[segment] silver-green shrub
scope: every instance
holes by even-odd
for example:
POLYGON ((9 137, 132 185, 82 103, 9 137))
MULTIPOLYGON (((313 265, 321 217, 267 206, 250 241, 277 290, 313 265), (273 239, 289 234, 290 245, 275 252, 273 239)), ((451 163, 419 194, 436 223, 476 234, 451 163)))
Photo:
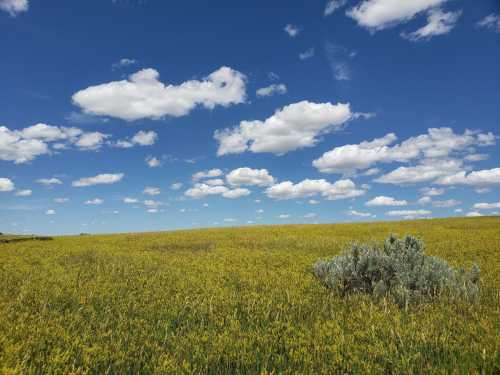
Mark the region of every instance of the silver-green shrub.
POLYGON ((314 273, 326 286, 343 296, 357 292, 371 294, 376 301, 385 298, 389 298, 402 307, 409 303, 436 298, 444 294, 454 297, 463 297, 471 300, 476 298, 479 292, 480 269, 474 264, 470 272, 452 268, 442 259, 424 254, 424 243, 419 239, 410 235, 400 239, 391 234, 385 241, 382 246, 363 244, 355 244, 342 254, 328 261, 318 261, 314 266, 314 273))

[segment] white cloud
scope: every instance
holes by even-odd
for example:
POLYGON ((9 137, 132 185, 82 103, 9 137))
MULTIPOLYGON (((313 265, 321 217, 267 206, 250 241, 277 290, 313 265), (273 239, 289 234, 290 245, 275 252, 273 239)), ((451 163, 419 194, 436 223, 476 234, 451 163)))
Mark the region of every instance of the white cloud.
POLYGON ((95 185, 100 184, 113 184, 118 182, 124 177, 124 173, 118 173, 116 174, 101 174, 91 177, 86 178, 82 178, 78 180, 72 182, 72 187, 83 187, 95 185))
POLYGON ((281 214, 277 217, 280 219, 287 219, 291 217, 291 215, 289 214, 281 214))
POLYGON ((187 81, 179 85, 166 85, 159 81, 159 73, 153 69, 143 69, 129 76, 127 80, 111 82, 89 87, 76 93, 72 97, 74 104, 82 108, 85 113, 114 117, 129 121, 148 118, 153 119, 159 119, 166 116, 180 117, 186 115, 198 105, 211 109, 218 105, 226 107, 233 104, 244 103, 246 96, 246 77, 241 73, 228 67, 222 67, 200 81, 196 80, 187 81))
POLYGON ((500 209, 500 202, 495 202, 497 203, 478 203, 474 204, 473 208, 477 210, 487 210, 496 209, 500 209))
POLYGON ((15 186, 13 182, 8 178, 0 178, 0 192, 9 192, 14 190, 15 188, 15 186))
POLYGON ((486 160, 490 157, 489 156, 485 154, 469 154, 471 155, 467 155, 464 159, 466 161, 472 162, 476 162, 486 160))
POLYGON ((468 217, 478 217, 483 216, 480 212, 474 211, 470 212, 469 212, 465 215, 468 217))
POLYGON ((293 38, 297 36, 301 30, 300 29, 299 27, 291 24, 287 24, 284 28, 284 30, 289 36, 293 38))
POLYGON ((475 192, 479 194, 485 194, 490 192, 491 190, 491 188, 479 187, 478 187, 474 189, 475 192))
POLYGON ((88 205, 100 205, 104 203, 104 200, 103 200, 99 198, 95 198, 90 200, 85 201, 85 204, 88 205))
POLYGON ((109 135, 98 132, 93 132, 91 133, 86 133, 81 136, 75 144, 78 148, 86 150, 95 150, 100 148, 103 144, 105 139, 110 137, 109 135))
POLYGON ((151 168, 155 168, 161 166, 161 162, 158 158, 150 156, 148 156, 145 160, 146 164, 151 168))
POLYGON ((243 188, 229 189, 228 187, 216 184, 212 185, 205 183, 195 183, 193 187, 187 190, 184 195, 192 198, 197 199, 212 195, 220 195, 226 198, 230 199, 234 199, 249 195, 251 192, 247 189, 243 188))
POLYGON ((365 217, 375 217, 375 215, 370 214, 372 213, 361 212, 354 210, 350 210, 346 213, 350 216, 365 217))
POLYGON ((462 166, 462 161, 454 159, 444 160, 426 159, 421 162, 421 164, 413 167, 400 167, 386 174, 379 177, 374 180, 379 183, 402 185, 412 184, 432 181, 443 176, 448 176, 459 171, 462 166))
MULTIPOLYGON (((32 190, 28 189, 23 189, 25 190, 18 190, 15 192, 15 196, 25 197, 27 196, 31 196, 32 194, 32 190)), ((1 191, 1 187, 0 189, 1 191)))
POLYGON ((424 196, 420 198, 419 198, 417 202, 420 205, 426 205, 432 203, 432 198, 429 196, 424 196))
POLYGON ((148 211, 146 212, 151 213, 157 213, 160 211, 156 208, 151 208, 146 210, 148 211))
POLYGON ((454 209, 454 212, 457 213, 462 213, 463 211, 463 209, 462 208, 461 208, 454 209))
POLYGON ((161 191, 160 188, 154 187, 146 187, 143 191, 142 193, 145 194, 153 196, 158 195, 162 192, 161 191))
POLYGON ((138 199, 135 198, 125 197, 123 200, 124 203, 129 204, 133 204, 138 203, 138 199))
POLYGON ((263 121, 256 120, 252 121, 242 121, 238 127, 215 132, 214 137, 219 142, 218 155, 235 154, 250 151, 255 153, 268 152, 278 154, 283 154, 287 152, 306 147, 312 147, 319 141, 318 137, 331 131, 341 129, 353 116, 349 104, 314 103, 306 101, 302 101, 284 107, 278 110, 270 117, 263 121))
POLYGON ((12 161, 18 164, 28 162, 41 155, 50 154, 56 151, 67 149, 71 144, 82 150, 95 150, 101 147, 104 140, 111 136, 97 132, 83 132, 81 129, 73 127, 60 127, 39 123, 20 130, 11 130, 4 126, 0 126, 0 160, 12 161))
POLYGON ((141 146, 151 146, 157 141, 158 137, 157 133, 153 131, 138 131, 129 141, 128 139, 120 140, 113 144, 112 145, 116 147, 123 148, 130 148, 136 146, 136 145, 141 146))
POLYGON ((382 171, 378 168, 371 168, 367 170, 362 174, 365 176, 372 176, 380 173, 382 171))
POLYGON ((411 137, 397 145, 391 146, 397 139, 395 133, 390 133, 381 138, 370 141, 364 141, 358 144, 350 144, 337 147, 323 154, 320 158, 313 161, 314 166, 324 173, 351 173, 372 167, 375 163, 405 162, 424 157, 430 159, 443 158, 468 149, 472 146, 484 147, 495 144, 495 136, 491 133, 480 133, 467 130, 462 134, 455 134, 451 128, 429 128, 427 134, 411 137))
POLYGON ((143 202, 146 207, 152 208, 156 208, 162 206, 163 204, 162 202, 153 200, 149 199, 151 200, 144 200, 143 202))
POLYGON ((218 169, 210 169, 212 170, 201 171, 194 174, 193 175, 192 177, 193 181, 198 181, 205 178, 209 178, 218 177, 222 175, 223 174, 222 170, 218 169))
POLYGON ((204 183, 210 186, 218 186, 223 185, 225 184, 224 180, 219 178, 214 178, 216 179, 208 179, 204 181, 204 183))
POLYGON ((55 215, 56 213, 56 211, 52 209, 50 209, 46 211, 46 215, 55 215))
POLYGON ((233 218, 224 218, 224 220, 222 221, 227 222, 236 222, 237 220, 233 218))
POLYGON ((63 203, 67 203, 69 200, 69 198, 55 198, 52 200, 56 203, 62 204, 63 203))
POLYGON ((313 48, 309 48, 303 52, 299 53, 299 59, 302 60, 306 60, 311 58, 314 57, 315 53, 315 49, 313 48))
POLYGON ((397 210, 389 211, 385 214, 388 216, 402 216, 406 218, 409 218, 423 216, 427 216, 432 214, 432 212, 428 210, 418 209, 420 210, 397 210))
POLYGON ((175 182, 170 185, 170 189, 173 190, 180 190, 182 188, 183 184, 179 182, 175 182))
POLYGON ((378 196, 367 202, 364 205, 369 207, 374 206, 405 206, 408 204, 406 200, 396 200, 392 197, 384 196, 378 196))
POLYGON ((441 178, 436 181, 437 184, 444 185, 465 185, 485 187, 485 186, 496 185, 500 184, 500 168, 494 168, 494 169, 474 171, 468 174, 467 175, 465 171, 461 171, 455 174, 446 176, 441 178))
POLYGON ((421 188, 420 191, 424 196, 438 196, 443 194, 444 193, 444 189, 432 187, 423 187, 425 188, 421 188))
POLYGON ((245 196, 249 195, 251 193, 250 190, 249 190, 245 188, 237 188, 235 189, 229 190, 223 193, 222 194, 222 195, 224 198, 235 199, 245 196))
POLYGON ((193 187, 187 190, 184 194, 189 197, 197 199, 211 195, 221 195, 229 190, 226 186, 210 186, 206 184, 202 183, 196 183, 193 187))
POLYGON ((36 182, 42 185, 51 187, 50 186, 62 184, 62 182, 60 179, 53 177, 51 178, 45 178, 37 179, 36 182))
POLYGON ((318 215, 315 213, 308 213, 304 215, 304 218, 314 218, 318 215))
POLYGON ((359 25, 372 31, 380 30, 408 21, 418 14, 440 5, 448 0, 413 0, 409 1, 395 0, 364 0, 358 5, 350 9, 346 14, 355 20, 359 25))
POLYGON ((493 13, 489 15, 480 20, 477 24, 477 26, 496 31, 496 32, 500 32, 500 15, 493 13))
POLYGON ((112 68, 115 70, 120 68, 125 67, 131 66, 137 64, 137 60, 136 59, 126 58, 122 58, 117 62, 112 65, 112 68))
POLYGON ((447 200, 437 201, 433 201, 432 204, 434 207, 443 208, 447 208, 456 206, 461 204, 463 202, 453 199, 449 199, 447 200))
POLYGON ((440 9, 431 9, 428 13, 427 24, 413 32, 408 33, 404 32, 400 34, 404 38, 413 41, 427 40, 434 36, 443 35, 448 34, 455 26, 463 11, 448 12, 444 12, 440 9))
POLYGON ((8 13, 13 17, 17 15, 19 13, 27 11, 29 7, 29 3, 28 0, 0 0, 0 10, 4 11, 8 13))
POLYGON ((344 6, 347 2, 347 0, 329 0, 326 4, 324 11, 324 15, 325 17, 330 15, 332 14, 338 9, 344 6))
POLYGON ((266 189, 266 193, 269 198, 277 199, 281 200, 302 198, 314 196, 319 194, 328 200, 334 200, 352 198, 365 194, 365 190, 358 189, 352 180, 339 180, 332 184, 324 179, 316 180, 307 179, 295 184, 290 181, 281 182, 266 189))
POLYGON ((287 89, 286 85, 282 84, 272 84, 266 87, 260 88, 256 91, 256 95, 259 97, 265 97, 272 96, 278 94, 283 94, 287 93, 287 89))
POLYGON ((307 202, 312 205, 316 205, 320 203, 320 202, 314 199, 311 199, 307 202))
POLYGON ((226 179, 229 184, 235 186, 243 185, 264 186, 269 186, 275 183, 274 177, 270 175, 266 169, 253 169, 246 167, 242 167, 244 168, 239 168, 232 171, 226 175, 226 179))

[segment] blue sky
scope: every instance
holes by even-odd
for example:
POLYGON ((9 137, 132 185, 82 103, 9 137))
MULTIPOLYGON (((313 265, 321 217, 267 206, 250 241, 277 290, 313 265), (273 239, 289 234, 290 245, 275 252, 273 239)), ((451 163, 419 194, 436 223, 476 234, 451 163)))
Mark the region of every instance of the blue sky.
POLYGON ((0 112, 0 232, 57 234, 163 230, 215 226, 286 223, 319 223, 435 217, 493 215, 500 213, 500 123, 500 4, 495 1, 396 0, 201 2, 146 0, 90 0, 82 1, 0 0, 1 69, 0 112))

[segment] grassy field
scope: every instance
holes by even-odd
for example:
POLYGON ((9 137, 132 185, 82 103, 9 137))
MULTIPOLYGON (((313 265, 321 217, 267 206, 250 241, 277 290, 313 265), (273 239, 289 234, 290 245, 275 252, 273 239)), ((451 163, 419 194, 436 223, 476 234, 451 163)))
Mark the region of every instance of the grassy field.
POLYGON ((9 373, 277 373, 331 374, 336 373, 377 373, 500 374, 500 217, 485 217, 362 224, 279 226, 76 237, 57 237, 53 240, 0 244, 0 372, 9 373), (428 254, 440 256, 453 265, 468 268, 476 261, 482 272, 482 292, 477 304, 447 300, 401 309, 388 302, 375 304, 366 296, 356 295, 346 299, 329 293, 312 274, 312 265, 317 259, 332 257, 353 241, 383 240, 391 232, 401 235, 411 233, 425 239, 428 254))

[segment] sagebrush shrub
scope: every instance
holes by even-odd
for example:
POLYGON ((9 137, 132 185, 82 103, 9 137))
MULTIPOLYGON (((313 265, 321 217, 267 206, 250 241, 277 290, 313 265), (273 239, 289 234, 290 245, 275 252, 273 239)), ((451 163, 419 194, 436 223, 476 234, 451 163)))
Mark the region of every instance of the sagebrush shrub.
POLYGON ((342 254, 328 261, 318 261, 314 266, 314 273, 326 286, 344 296, 351 293, 358 292, 370 294, 377 300, 387 297, 391 299, 399 305, 404 306, 411 302, 415 302, 438 297, 445 293, 453 297, 464 297, 468 299, 475 299, 479 291, 480 270, 475 264, 469 273, 461 269, 454 269, 443 260, 436 257, 425 255, 423 242, 418 238, 410 236, 400 239, 391 234, 385 241, 382 246, 363 244, 355 244, 342 254))

